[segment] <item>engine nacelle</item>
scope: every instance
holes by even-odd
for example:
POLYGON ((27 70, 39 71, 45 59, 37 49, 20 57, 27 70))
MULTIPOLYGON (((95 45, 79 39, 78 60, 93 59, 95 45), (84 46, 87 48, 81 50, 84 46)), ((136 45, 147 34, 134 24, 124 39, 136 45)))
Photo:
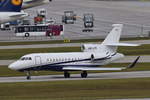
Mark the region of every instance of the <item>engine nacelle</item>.
POLYGON ((99 48, 99 44, 83 44, 81 47, 81 51, 86 52, 90 52, 97 51, 99 48))

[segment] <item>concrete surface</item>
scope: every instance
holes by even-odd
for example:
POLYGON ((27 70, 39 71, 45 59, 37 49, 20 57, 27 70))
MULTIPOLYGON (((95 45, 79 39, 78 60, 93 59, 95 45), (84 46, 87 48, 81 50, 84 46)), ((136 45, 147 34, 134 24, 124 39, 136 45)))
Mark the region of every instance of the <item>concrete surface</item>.
POLYGON ((10 31, 5 31, 7 32, 1 31, 0 34, 0 40, 3 41, 20 41, 25 40, 23 41, 38 40, 52 40, 68 38, 71 39, 93 38, 104 38, 106 35, 111 29, 111 25, 115 23, 123 23, 125 26, 123 30, 123 34, 122 37, 133 37, 140 36, 142 35, 147 36, 150 29, 150 2, 130 1, 107 1, 87 0, 54 0, 54 1, 48 4, 41 6, 25 10, 25 11, 29 13, 30 15, 29 19, 33 18, 36 14, 36 9, 43 8, 47 9, 47 16, 48 20, 51 16, 52 17, 56 19, 58 23, 61 23, 61 18, 63 14, 64 11, 69 10, 74 10, 77 15, 82 17, 84 13, 93 13, 95 17, 95 25, 94 32, 84 33, 82 32, 83 26, 83 21, 82 19, 78 19, 76 23, 72 25, 65 25, 65 35, 62 37, 54 37, 53 39, 42 37, 32 37, 28 39, 24 38, 16 38, 14 32, 10 31))
POLYGON ((80 78, 80 75, 78 74, 73 74, 72 73, 71 78, 64 78, 64 76, 62 75, 52 75, 36 76, 32 76, 32 79, 30 80, 26 80, 26 77, 20 76, 22 77, 0 77, 0 83, 4 83, 17 82, 32 82, 47 81, 62 81, 77 80, 89 80, 104 79, 119 79, 134 78, 147 78, 145 77, 149 78, 150 76, 150 71, 138 71, 134 72, 120 72, 106 73, 102 73, 90 74, 89 73, 88 78, 80 78))

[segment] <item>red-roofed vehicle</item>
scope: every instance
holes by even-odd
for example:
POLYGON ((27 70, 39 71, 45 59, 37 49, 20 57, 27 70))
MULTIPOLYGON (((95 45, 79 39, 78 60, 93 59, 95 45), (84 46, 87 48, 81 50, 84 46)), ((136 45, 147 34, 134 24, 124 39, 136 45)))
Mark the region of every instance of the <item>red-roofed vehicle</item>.
POLYGON ((63 25, 49 25, 47 31, 46 32, 46 36, 57 36, 65 34, 63 32, 64 28, 63 30, 63 25))

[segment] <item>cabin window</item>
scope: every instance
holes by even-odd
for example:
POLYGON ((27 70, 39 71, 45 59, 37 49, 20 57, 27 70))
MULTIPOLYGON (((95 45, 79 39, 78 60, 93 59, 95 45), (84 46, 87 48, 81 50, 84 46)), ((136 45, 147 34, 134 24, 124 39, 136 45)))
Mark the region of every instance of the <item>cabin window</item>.
POLYGON ((65 58, 65 61, 67 61, 67 58, 65 58))
POLYGON ((70 58, 67 59, 70 61, 70 58))
POLYGON ((61 60, 64 61, 64 58, 61 60))
POLYGON ((31 56, 30 58, 29 56, 29 60, 32 60, 31 56))

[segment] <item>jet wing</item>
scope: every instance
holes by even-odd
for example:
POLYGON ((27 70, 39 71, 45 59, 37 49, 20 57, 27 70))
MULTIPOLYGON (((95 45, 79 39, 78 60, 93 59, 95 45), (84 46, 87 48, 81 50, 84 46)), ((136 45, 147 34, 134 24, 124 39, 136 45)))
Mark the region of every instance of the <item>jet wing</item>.
POLYGON ((27 14, 19 13, 21 14, 16 14, 9 16, 12 17, 16 17, 14 18, 18 17, 26 15, 27 14))
POLYGON ((25 0, 27 1, 24 0, 23 3, 22 9, 32 8, 33 7, 42 5, 47 3, 53 0, 25 0))
POLYGON ((44 0, 31 0, 29 1, 24 1, 24 3, 29 3, 40 2, 44 0))
POLYGON ((101 67, 63 67, 63 70, 72 71, 117 71, 130 68, 133 68, 137 62, 139 60, 140 56, 136 58, 134 62, 130 64, 126 67, 114 68, 109 68, 105 67, 107 68, 101 67))

